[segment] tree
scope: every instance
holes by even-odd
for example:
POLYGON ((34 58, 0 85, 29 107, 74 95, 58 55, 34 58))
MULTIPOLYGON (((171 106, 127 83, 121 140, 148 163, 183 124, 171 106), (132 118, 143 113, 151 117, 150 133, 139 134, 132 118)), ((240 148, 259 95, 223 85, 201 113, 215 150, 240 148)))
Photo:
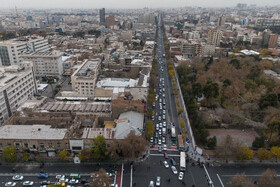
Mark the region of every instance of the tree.
POLYGON ((265 139, 262 135, 261 137, 256 137, 252 144, 252 147, 257 148, 261 148, 265 147, 265 139))
POLYGON ((17 158, 16 157, 16 151, 15 147, 9 146, 8 146, 4 148, 3 151, 3 155, 4 159, 8 162, 15 162, 17 158))
POLYGON ((195 97, 197 98, 202 96, 203 91, 202 86, 199 82, 196 82, 192 84, 192 91, 195 97))
POLYGON ((148 109, 147 112, 148 117, 152 117, 154 115, 154 111, 152 109, 148 109))
POLYGON ((237 59, 233 59, 230 61, 230 65, 231 63, 236 69, 240 69, 241 68, 240 61, 237 59))
POLYGON ((66 150, 62 150, 64 151, 59 151, 59 156, 61 161, 65 161, 66 158, 68 154, 68 151, 66 150))
POLYGON ((252 180, 247 177, 243 172, 242 174, 238 174, 231 178, 230 182, 229 183, 229 187, 253 187, 255 186, 252 181, 252 180))
POLYGON ((177 111, 178 115, 182 114, 184 110, 183 108, 178 108, 177 111))
POLYGON ((279 157, 280 159, 280 147, 277 147, 275 146, 271 148, 271 152, 273 157, 275 157, 276 160, 276 162, 279 157))
POLYGON ((171 78, 174 78, 175 74, 175 71, 172 69, 171 68, 168 72, 171 78))
POLYGON ((93 145, 94 143, 93 151, 93 155, 92 155, 95 160, 100 160, 105 159, 106 153, 107 152, 106 143, 104 136, 100 135, 97 136, 97 137, 93 139, 93 145))
POLYGON ((217 98, 219 95, 219 86, 218 84, 211 81, 208 81, 206 85, 205 85, 203 89, 203 93, 207 100, 207 102, 208 102, 210 98, 217 98))
POLYGON ((258 182, 258 186, 261 187, 278 187, 280 184, 280 183, 277 179, 277 174, 275 170, 267 169, 266 171, 262 173, 258 182))
POLYGON ((29 160, 29 153, 28 152, 24 152, 22 156, 22 161, 26 162, 27 161, 29 160))
POLYGON ((253 150, 246 146, 243 146, 239 148, 236 154, 236 158, 239 160, 250 160, 252 159, 254 154, 253 151, 253 150))
POLYGON ((260 161, 265 160, 270 160, 272 156, 270 151, 267 150, 263 148, 259 148, 257 152, 257 155, 260 161))
POLYGON ((146 124, 146 134, 145 134, 147 139, 150 139, 154 134, 154 122, 151 120, 149 120, 146 124))
POLYGON ((111 183, 112 183, 111 178, 107 175, 106 171, 102 168, 100 169, 99 170, 99 171, 92 174, 94 177, 93 176, 93 181, 91 183, 94 185, 92 186, 101 187, 110 187, 111 183))
POLYGON ((81 161, 85 161, 90 159, 92 156, 92 149, 90 148, 85 148, 87 149, 83 149, 80 153, 79 151, 78 156, 81 161))
POLYGON ((260 103, 259 105, 261 109, 263 109, 269 106, 277 107, 279 103, 277 94, 275 93, 266 93, 265 95, 261 96, 260 103))
POLYGON ((140 136, 136 135, 134 131, 131 131, 127 136, 125 139, 124 138, 120 144, 120 146, 122 153, 123 157, 125 158, 129 158, 133 159, 138 157, 143 154, 143 153, 146 149, 147 141, 143 138, 140 136))
POLYGON ((218 156, 225 160, 226 160, 226 163, 230 157, 231 156, 235 156, 238 149, 241 147, 240 142, 234 141, 233 140, 231 136, 227 135, 220 143, 217 147, 216 151, 217 155, 218 156))
POLYGON ((212 136, 214 137, 208 139, 207 142, 207 147, 211 149, 214 149, 215 148, 217 143, 217 139, 216 136, 212 136))
POLYGON ((270 135, 269 140, 270 142, 272 137, 273 132, 277 132, 280 127, 280 121, 272 121, 272 122, 268 124, 268 130, 270 131, 270 135))
POLYGON ((180 120, 180 125, 181 129, 184 129, 185 125, 185 123, 183 119, 180 120))

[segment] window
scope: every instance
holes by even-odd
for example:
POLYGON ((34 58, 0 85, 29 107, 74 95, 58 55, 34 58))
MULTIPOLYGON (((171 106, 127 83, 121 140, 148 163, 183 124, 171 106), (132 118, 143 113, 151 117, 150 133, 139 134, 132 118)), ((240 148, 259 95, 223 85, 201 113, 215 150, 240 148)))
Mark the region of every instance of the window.
POLYGON ((3 146, 1 142, 0 144, 0 150, 4 149, 3 148, 3 146))
POLYGON ((40 143, 40 149, 44 149, 44 144, 42 143, 40 143))
POLYGON ((48 144, 49 147, 52 147, 52 143, 50 141, 48 144))
POLYGON ((16 148, 18 151, 20 147, 19 143, 16 143, 16 148))
POLYGON ((24 147, 27 148, 28 148, 28 144, 26 143, 24 143, 24 147))
POLYGON ((57 148, 60 148, 61 146, 60 142, 57 143, 57 148))

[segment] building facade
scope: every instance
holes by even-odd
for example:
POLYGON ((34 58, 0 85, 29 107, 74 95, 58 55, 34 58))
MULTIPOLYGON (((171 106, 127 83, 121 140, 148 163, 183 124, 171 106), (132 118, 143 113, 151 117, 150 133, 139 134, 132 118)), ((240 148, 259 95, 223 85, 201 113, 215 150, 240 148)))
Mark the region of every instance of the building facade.
POLYGON ((63 53, 58 51, 54 51, 50 52, 36 52, 28 54, 23 54, 22 56, 24 60, 32 62, 33 64, 35 75, 37 77, 51 76, 56 77, 61 77, 63 73, 63 66, 62 57, 63 53))
POLYGON ((210 29, 208 32, 207 44, 218 46, 220 45, 220 41, 222 37, 222 31, 210 29))
POLYGON ((108 15, 110 16, 106 17, 106 27, 110 28, 111 27, 115 25, 115 16, 113 15, 108 15))
POLYGON ((105 8, 103 8, 99 10, 99 17, 100 25, 105 25, 105 8))
POLYGON ((23 68, 13 65, 15 66, 11 66, 4 68, 0 68, 1 75, 0 76, 0 124, 1 124, 7 120, 13 113, 18 107, 20 105, 28 99, 29 97, 34 95, 34 93, 37 93, 37 89, 36 82, 33 69, 27 66, 23 68))

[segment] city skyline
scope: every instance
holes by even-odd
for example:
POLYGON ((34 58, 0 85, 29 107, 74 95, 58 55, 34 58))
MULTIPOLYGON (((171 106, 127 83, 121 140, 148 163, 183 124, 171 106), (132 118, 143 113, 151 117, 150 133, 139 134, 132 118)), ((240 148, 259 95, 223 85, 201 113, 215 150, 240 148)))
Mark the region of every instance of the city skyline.
POLYGON ((108 8, 112 9, 117 8, 142 8, 146 7, 153 8, 162 8, 175 7, 190 6, 213 7, 232 7, 239 3, 245 3, 249 5, 252 4, 256 4, 259 6, 271 6, 280 5, 279 1, 275 0, 266 1, 254 0, 237 1, 219 0, 212 0, 208 1, 204 0, 198 0, 193 2, 186 0, 177 0, 173 1, 169 0, 152 0, 154 1, 148 0, 139 1, 133 0, 118 0, 120 1, 108 0, 101 1, 99 0, 82 0, 78 1, 72 0, 55 0, 57 1, 52 0, 48 1, 26 0, 14 0, 10 1, 0 0, 1 7, 6 9, 13 8, 17 5, 17 8, 104 8, 108 8))

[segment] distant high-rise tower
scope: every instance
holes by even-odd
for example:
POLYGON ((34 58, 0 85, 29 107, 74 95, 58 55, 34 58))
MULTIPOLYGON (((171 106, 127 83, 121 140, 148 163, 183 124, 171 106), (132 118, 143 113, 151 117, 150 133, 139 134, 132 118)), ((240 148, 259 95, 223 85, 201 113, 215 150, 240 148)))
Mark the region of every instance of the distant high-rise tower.
POLYGON ((219 16, 218 22, 218 26, 224 26, 225 24, 225 20, 227 19, 223 16, 221 16, 220 18, 219 16))
POLYGON ((113 15, 108 15, 110 16, 106 17, 106 27, 108 27, 108 28, 115 25, 115 16, 113 15))
POLYGON ((101 25, 105 25, 105 8, 103 8, 99 10, 100 24, 101 25))

